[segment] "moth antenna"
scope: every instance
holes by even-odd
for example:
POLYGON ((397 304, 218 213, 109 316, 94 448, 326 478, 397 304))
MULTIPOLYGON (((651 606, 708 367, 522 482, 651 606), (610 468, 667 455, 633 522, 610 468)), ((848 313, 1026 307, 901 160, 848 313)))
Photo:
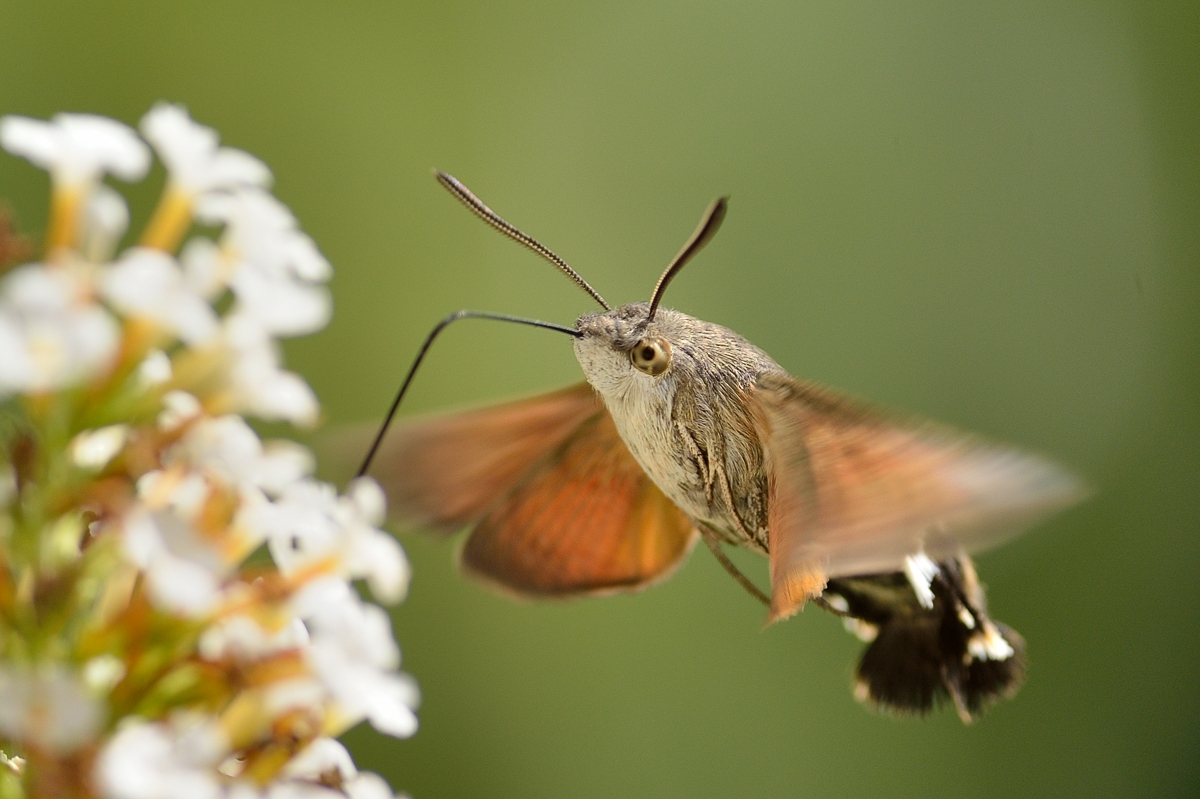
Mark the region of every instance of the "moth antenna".
POLYGON ((356 474, 356 478, 366 474, 381 444, 390 425, 402 402, 419 367, 423 361, 432 343, 443 330, 455 321, 468 318, 483 319, 515 323, 561 332, 578 338, 583 334, 576 329, 538 320, 493 313, 469 310, 459 310, 439 322, 426 337, 406 375, 361 465, 356 474))
POLYGON ((646 321, 652 321, 663 294, 671 281, 687 262, 699 252, 717 232, 726 214, 728 195, 717 199, 707 208, 698 226, 683 247, 668 266, 658 281, 653 291, 648 315, 646 321))
POLYGON ((492 227, 533 251, 557 267, 602 306, 607 312, 611 307, 590 284, 559 256, 535 239, 516 228, 493 211, 463 184, 451 175, 435 169, 435 176, 442 185, 470 210, 492 227))

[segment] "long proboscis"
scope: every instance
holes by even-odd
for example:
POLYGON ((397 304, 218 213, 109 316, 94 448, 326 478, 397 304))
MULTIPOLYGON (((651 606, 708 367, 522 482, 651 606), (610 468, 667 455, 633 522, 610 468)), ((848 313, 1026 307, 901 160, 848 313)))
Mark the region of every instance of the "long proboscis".
POLYGON ((577 329, 543 321, 501 314, 469 310, 460 310, 441 320, 428 334, 405 377, 355 477, 361 477, 366 474, 412 382, 432 343, 443 330, 455 321, 472 318, 507 322, 526 325, 565 333, 578 338, 582 335, 577 329))
POLYGON ((509 223, 497 214, 463 184, 452 176, 439 170, 434 170, 437 180, 453 195, 469 209, 492 227, 536 253, 557 267, 602 306, 607 312, 611 307, 602 297, 585 279, 560 257, 547 247, 509 223))
POLYGON ((727 212, 728 195, 717 199, 706 209, 699 224, 691 236, 660 277, 653 291, 646 321, 652 321, 667 286, 683 267, 711 240, 718 230, 727 212))

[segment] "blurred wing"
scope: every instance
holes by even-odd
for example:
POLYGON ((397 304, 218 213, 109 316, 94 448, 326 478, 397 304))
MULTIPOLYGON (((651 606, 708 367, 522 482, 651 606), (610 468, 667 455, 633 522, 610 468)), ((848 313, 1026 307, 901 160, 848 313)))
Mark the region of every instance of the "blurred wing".
POLYGON ((561 447, 534 469, 524 482, 487 514, 468 538, 460 556, 464 569, 520 594, 544 596, 595 593, 641 588, 666 575, 685 557, 697 535, 691 521, 661 493, 631 456, 607 411, 601 411, 582 424, 561 447))
POLYGON ((406 525, 428 527, 450 533, 477 519, 518 484, 535 465, 557 449, 584 421, 606 412, 591 386, 584 383, 558 391, 499 405, 404 424, 387 436, 370 472, 386 490, 391 516, 406 525))
POLYGON ((773 620, 791 615, 808 599, 820 593, 829 577, 900 571, 907 556, 923 551, 936 561, 996 544, 1082 497, 1084 487, 1076 477, 1049 461, 927 424, 897 421, 826 389, 783 375, 766 375, 750 395, 756 428, 766 454, 770 487, 768 515, 773 620))

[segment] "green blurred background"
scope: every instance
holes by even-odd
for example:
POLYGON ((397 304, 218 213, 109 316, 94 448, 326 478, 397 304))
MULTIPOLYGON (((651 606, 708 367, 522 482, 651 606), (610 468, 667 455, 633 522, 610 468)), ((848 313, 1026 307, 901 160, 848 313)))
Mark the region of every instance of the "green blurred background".
MULTIPOLYGON (((795 373, 1054 455, 1094 483, 1095 498, 979 561, 995 614, 1027 636, 1031 662, 1026 689, 968 729, 949 711, 921 721, 879 717, 854 704, 848 689, 859 646, 832 617, 812 611, 762 632, 763 612, 701 549, 669 583, 629 598, 521 606, 464 581, 452 570, 453 543, 404 536, 416 572, 410 599, 393 614, 406 665, 423 686, 422 731, 401 743, 358 728, 346 736, 359 762, 420 799, 439 797, 898 796, 1195 796, 1200 785, 1200 346, 1200 14, 1195 3, 519 3, 5 3, 0 10, 0 112, 46 117, 61 109, 103 113, 133 123, 159 98, 185 103, 196 118, 272 165, 279 194, 335 265, 336 318, 325 332, 288 344, 288 361, 314 384, 332 425, 378 418, 421 337, 446 312, 468 306, 568 322, 594 307, 568 280, 466 214, 429 176, 433 165, 458 175, 500 212, 556 249, 615 303, 643 299, 710 199, 731 192, 731 212, 719 237, 671 288, 666 304, 739 330, 795 373)), ((581 379, 567 342, 541 332, 468 321, 443 338, 415 387, 408 413, 546 390, 581 379)), ((30 231, 44 225, 45 177, 21 161, 2 157, 0 187, 30 231)), ((155 180, 133 191, 135 222, 146 216, 155 180)))

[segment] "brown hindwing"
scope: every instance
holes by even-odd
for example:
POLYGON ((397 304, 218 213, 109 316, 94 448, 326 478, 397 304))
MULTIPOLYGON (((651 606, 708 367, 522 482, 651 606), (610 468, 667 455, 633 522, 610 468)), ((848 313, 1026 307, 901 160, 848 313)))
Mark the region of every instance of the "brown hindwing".
POLYGON ((606 410, 585 421, 558 450, 542 461, 514 491, 487 514, 467 539, 460 558, 465 569, 518 593, 532 595, 568 595, 640 588, 667 574, 688 552, 697 535, 692 523, 652 483, 628 451, 606 410))

